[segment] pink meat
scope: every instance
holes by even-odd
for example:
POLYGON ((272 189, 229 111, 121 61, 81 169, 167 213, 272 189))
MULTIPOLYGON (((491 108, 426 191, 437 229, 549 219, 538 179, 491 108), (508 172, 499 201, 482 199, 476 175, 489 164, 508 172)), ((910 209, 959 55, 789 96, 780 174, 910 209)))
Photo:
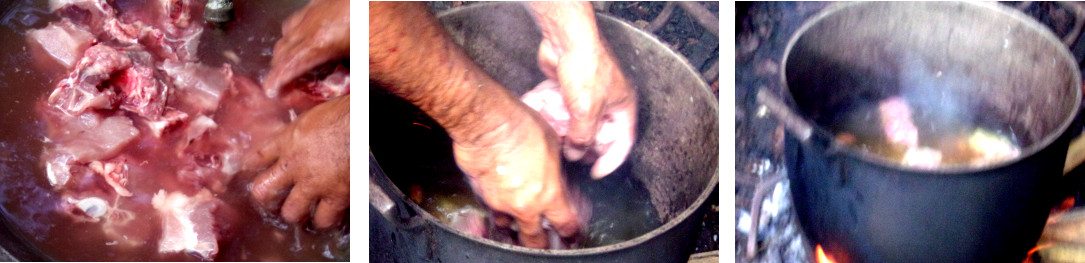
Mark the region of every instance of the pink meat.
POLYGON ((124 70, 118 73, 111 83, 114 87, 119 88, 120 97, 122 97, 120 108, 127 111, 135 113, 139 116, 149 119, 156 119, 164 113, 165 109, 165 94, 168 90, 167 86, 155 79, 153 68, 142 65, 137 65, 124 70))
POLYGON ((252 80, 230 73, 227 78, 228 89, 225 93, 218 112, 243 114, 217 114, 213 120, 216 127, 207 129, 201 137, 198 132, 190 132, 189 136, 195 135, 194 140, 184 148, 185 164, 179 176, 181 180, 194 183, 214 190, 220 189, 240 170, 242 153, 255 146, 254 143, 265 141, 278 131, 285 127, 289 120, 288 108, 281 102, 264 96, 261 87, 252 80))
POLYGON ((469 206, 465 206, 459 210, 453 212, 446 215, 449 221, 449 225, 453 228, 464 232, 472 236, 483 238, 487 238, 487 224, 486 220, 488 213, 484 210, 469 206))
POLYGON ((194 114, 207 114, 216 111, 228 86, 227 76, 232 74, 232 69, 227 65, 220 68, 213 68, 201 64, 168 60, 162 64, 162 69, 176 87, 175 96, 176 100, 171 102, 172 107, 194 114))
POLYGON ((315 97, 321 101, 326 101, 342 95, 349 94, 349 69, 339 63, 329 71, 325 68, 318 69, 300 77, 294 84, 292 88, 302 91, 310 95, 315 97))
POLYGON ((220 200, 212 196, 211 192, 205 189, 193 196, 188 196, 179 192, 168 193, 162 190, 155 194, 152 200, 153 207, 158 211, 162 221, 162 236, 158 244, 158 252, 163 253, 182 252, 197 256, 202 260, 213 260, 219 249, 218 240, 228 226, 228 220, 216 220, 216 213, 231 214, 227 205, 220 200))
POLYGON ((521 100, 530 107, 536 110, 544 120, 548 122, 558 135, 559 137, 563 137, 568 131, 569 127, 570 115, 567 110, 561 93, 559 84, 555 81, 551 80, 546 80, 537 85, 536 87, 522 96, 521 100))
MULTIPOLYGON (((227 185, 240 168, 242 154, 271 137, 290 121, 291 111, 302 109, 265 96, 259 84, 247 77, 235 75, 230 65, 210 66, 196 63, 196 53, 204 22, 198 16, 204 6, 198 1, 182 0, 127 1, 87 0, 52 0, 49 5, 62 20, 29 36, 26 40, 40 45, 45 58, 63 63, 70 56, 72 65, 50 94, 40 102, 37 109, 46 130, 41 158, 48 180, 62 200, 57 209, 71 216, 73 221, 100 224, 107 237, 114 239, 112 245, 136 246, 155 245, 161 253, 185 252, 204 260, 214 259, 220 239, 226 238, 237 213, 211 194, 226 192, 227 185), (44 45, 54 31, 69 34, 72 41, 57 43, 59 48, 44 45), (88 35, 92 36, 91 42, 82 42, 88 35)), ((312 87, 313 94, 305 99, 316 101, 322 96, 335 96, 349 92, 349 73, 343 67, 312 87)))
POLYGON ((70 123, 77 123, 77 125, 68 126, 68 130, 61 134, 49 138, 57 144, 56 151, 65 154, 70 154, 75 162, 88 162, 110 158, 116 155, 130 142, 140 134, 128 117, 122 116, 112 116, 104 118, 98 121, 96 114, 88 113, 80 116, 79 120, 69 120, 70 123))
POLYGON ((49 96, 49 103, 70 114, 78 114, 87 109, 107 109, 112 107, 112 100, 115 93, 111 90, 100 90, 99 85, 110 77, 113 73, 130 67, 132 63, 130 58, 122 54, 115 49, 105 45, 94 45, 86 50, 84 55, 75 68, 65 79, 61 80, 57 87, 49 96))
POLYGON ((96 40, 93 35, 83 27, 72 23, 68 19, 64 19, 59 22, 50 23, 46 28, 27 30, 28 47, 41 68, 48 68, 58 66, 66 70, 70 70, 78 61, 83 56, 83 52, 93 44, 96 40))
MULTIPOLYGON (((552 127, 559 137, 563 140, 569 130, 571 118, 561 93, 561 87, 557 82, 549 79, 542 82, 522 96, 521 100, 527 105, 538 112, 543 119, 552 127)), ((603 156, 609 150, 612 145, 631 145, 633 141, 617 141, 622 138, 622 128, 615 119, 609 116, 603 116, 603 122, 595 136, 595 146, 587 152, 576 151, 576 156, 571 155, 575 152, 567 148, 564 152, 567 159, 576 160, 596 161, 595 157, 603 156), (585 155, 595 156, 592 158, 584 158, 585 155)), ((624 160, 624 156, 619 156, 622 158, 599 159, 598 162, 607 162, 606 166, 618 167, 624 160)))
POLYGON ((282 91, 266 91, 269 95, 273 94, 279 97, 286 104, 296 109, 303 110, 309 109, 321 103, 350 93, 350 87, 349 70, 342 64, 327 64, 319 67, 301 76, 284 86, 282 91))
POLYGON ((60 188, 64 187, 77 171, 73 173, 73 168, 79 168, 89 163, 114 157, 140 134, 129 118, 122 116, 114 116, 103 118, 96 113, 88 112, 81 115, 73 117, 62 115, 49 116, 51 123, 59 123, 63 125, 51 126, 47 131, 47 138, 51 143, 47 144, 42 159, 45 163, 47 178, 52 186, 60 188))
POLYGON ((918 131, 912 119, 912 113, 906 101, 900 97, 892 97, 881 102, 879 106, 882 127, 890 143, 910 147, 918 147, 918 131))

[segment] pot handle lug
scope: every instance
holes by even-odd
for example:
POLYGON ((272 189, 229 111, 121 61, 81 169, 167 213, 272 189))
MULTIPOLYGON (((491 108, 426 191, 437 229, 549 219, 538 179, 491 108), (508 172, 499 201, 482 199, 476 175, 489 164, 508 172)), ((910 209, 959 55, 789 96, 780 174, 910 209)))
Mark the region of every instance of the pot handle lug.
POLYGON ((397 219, 397 203, 376 183, 379 177, 385 175, 370 151, 369 160, 369 165, 370 169, 369 178, 369 203, 387 219, 391 222, 399 222, 397 219))
POLYGON ((777 96, 771 92, 768 88, 763 87, 758 90, 757 97, 757 101, 768 109, 770 113, 783 123, 786 129, 793 133, 800 142, 806 143, 812 135, 813 131, 812 125, 788 108, 786 104, 777 96))
MULTIPOLYGON (((1074 26, 1066 35, 1062 36, 1062 42, 1068 47, 1072 49, 1074 45, 1077 41, 1085 25, 1085 6, 1080 3, 1074 2, 1057 1, 1056 3, 1060 6, 1071 10, 1072 15, 1074 15, 1074 26)), ((1013 7, 1024 14, 1026 9, 1032 5, 1032 1, 1024 1, 1013 7)))

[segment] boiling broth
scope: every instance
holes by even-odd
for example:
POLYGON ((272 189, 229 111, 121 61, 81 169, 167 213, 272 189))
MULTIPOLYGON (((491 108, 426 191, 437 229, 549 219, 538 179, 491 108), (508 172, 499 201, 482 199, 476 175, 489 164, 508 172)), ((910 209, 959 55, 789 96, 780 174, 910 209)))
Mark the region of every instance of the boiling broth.
POLYGON ((903 162, 910 150, 922 149, 929 152, 937 152, 940 156, 940 166, 981 166, 1016 157, 1021 145, 1028 145, 1016 131, 1020 130, 992 116, 984 114, 982 110, 976 110, 975 116, 962 116, 962 114, 949 114, 936 108, 910 107, 911 119, 918 133, 918 148, 910 148, 897 143, 892 143, 883 124, 884 113, 879 110, 878 103, 863 103, 847 109, 833 120, 830 126, 839 141, 851 145, 859 150, 875 154, 897 162, 903 162), (1005 156, 994 158, 984 155, 996 151, 1008 152, 1005 156))
MULTIPOLYGON (((47 1, 23 0, 11 3, 11 8, 3 14, 0 29, 0 43, 0 89, 6 93, 0 100, 0 168, 0 204, 11 228, 42 254, 57 261, 190 261, 198 258, 182 254, 158 254, 156 224, 147 224, 151 244, 127 249, 117 246, 103 235, 100 224, 76 222, 57 209, 60 199, 50 188, 39 160, 43 145, 43 126, 34 110, 34 105, 50 92, 65 72, 61 70, 36 68, 28 52, 24 35, 27 30, 42 27, 58 18, 48 13, 47 1)), ((230 183, 227 192, 215 195, 237 210, 243 222, 236 224, 229 238, 220 239, 217 260, 230 261, 304 261, 349 260, 349 227, 345 220, 340 229, 318 232, 279 222, 276 216, 263 215, 254 208, 247 190, 251 175, 240 174, 230 183)), ((303 6, 305 1, 288 1, 284 0, 254 1, 234 0, 235 20, 219 29, 205 28, 199 48, 200 62, 206 65, 232 64, 235 73, 255 78, 262 76, 267 72, 274 42, 280 38, 281 23, 289 14, 303 6)), ((132 0, 118 0, 113 3, 120 11, 142 8, 144 1, 132 0)), ((129 183, 132 190, 158 187, 132 177, 129 183)), ((125 202, 150 203, 150 194, 134 195, 125 202)), ((139 216, 154 212, 150 210, 134 210, 138 220, 159 220, 158 217, 139 216)))

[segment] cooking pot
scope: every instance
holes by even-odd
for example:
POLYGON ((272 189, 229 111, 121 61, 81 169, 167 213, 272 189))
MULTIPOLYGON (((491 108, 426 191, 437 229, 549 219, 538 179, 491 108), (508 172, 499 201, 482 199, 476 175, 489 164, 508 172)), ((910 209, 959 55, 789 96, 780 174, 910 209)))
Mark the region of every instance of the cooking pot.
POLYGON ((1038 238, 1052 206, 1080 181, 1062 175, 1072 134, 1066 131, 1079 111, 1082 94, 1081 74, 1071 54, 1048 29, 1020 12, 994 3, 940 2, 871 2, 834 4, 806 22, 790 39, 782 64, 781 78, 787 86, 780 99, 770 91, 762 89, 757 96, 787 127, 785 154, 792 195, 801 224, 813 243, 821 245, 828 256, 838 262, 1021 262, 1038 238), (848 145, 834 138, 834 120, 854 109, 894 96, 901 96, 918 109, 943 114, 960 123, 993 120, 1007 124, 1018 136, 1021 148, 1018 157, 981 166, 951 165, 930 169, 911 167, 848 145))
MULTIPOLYGON (((370 88, 370 104, 374 114, 370 115, 371 148, 370 163, 370 260, 377 262, 640 262, 685 262, 692 251, 705 200, 718 185, 718 101, 692 68, 681 58, 652 37, 616 19, 597 13, 597 24, 623 68, 623 72, 632 79, 639 97, 637 139, 625 163, 603 181, 627 177, 642 185, 662 225, 647 233, 626 241, 600 247, 565 250, 531 249, 474 237, 448 227, 406 197, 389 178, 435 174, 455 164, 422 162, 433 155, 450 154, 448 135, 437 139, 417 137, 420 133, 443 132, 415 107, 377 88, 370 88), (419 127, 416 133, 403 127, 419 127)), ((541 34, 524 6, 517 3, 491 3, 450 10, 438 16, 452 37, 476 63, 513 93, 521 95, 546 78, 537 67, 537 52, 541 34)))

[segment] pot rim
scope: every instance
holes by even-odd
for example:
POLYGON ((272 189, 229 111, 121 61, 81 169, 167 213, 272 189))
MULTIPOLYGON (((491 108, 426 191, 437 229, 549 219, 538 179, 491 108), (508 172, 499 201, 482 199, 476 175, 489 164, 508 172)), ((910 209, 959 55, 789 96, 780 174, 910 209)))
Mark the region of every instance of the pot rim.
MULTIPOLYGON (((589 248, 571 249, 537 249, 501 243, 492 240, 470 236, 464 232, 450 228, 418 205, 410 201, 404 202, 429 223, 442 230, 481 244, 493 248, 520 253, 544 256, 569 257, 603 254, 641 245, 656 237, 672 230, 699 211, 713 191, 719 184, 719 164, 717 163, 711 172, 712 176, 695 200, 669 221, 650 231, 634 238, 613 244, 589 248)), ((595 13, 597 19, 610 21, 650 41, 662 49, 664 53, 676 58, 681 57, 660 42, 654 37, 634 27, 623 21, 605 14, 595 13)), ((694 87, 695 92, 701 92, 705 98, 712 98, 707 103, 719 119, 718 101, 702 78, 697 77, 698 87, 694 87)), ((510 4, 508 3, 484 3, 447 10, 436 15, 438 18, 448 15, 478 8, 484 8, 510 4)), ((403 200, 407 200, 405 194, 397 187, 391 187, 392 194, 403 200)), ((689 63, 683 63, 683 70, 692 76, 699 76, 689 63)), ((383 180, 390 180, 386 175, 383 180)))
POLYGON ((980 8, 999 13, 1004 17, 1018 21, 1025 27, 1038 32, 1044 40, 1054 45, 1057 52, 1065 64, 1073 66, 1072 75, 1072 82, 1075 98, 1072 108, 1072 112, 1063 120, 1061 124, 1038 141, 1021 150, 1021 154, 1013 158, 981 166, 961 165, 953 165, 939 166, 934 169, 906 166, 876 154, 860 150, 837 141, 829 130, 812 120, 806 114, 794 109, 795 100, 790 91, 787 79, 787 64, 789 57, 797 42, 811 28, 825 19, 838 13, 843 10, 865 5, 884 4, 900 4, 895 2, 851 2, 837 3, 826 7, 815 15, 804 22, 791 36, 787 44, 781 61, 782 69, 779 74, 780 80, 783 86, 782 91, 788 104, 788 111, 796 112, 800 119, 809 124, 814 134, 831 138, 830 149, 840 151, 846 156, 889 169, 894 169, 910 173, 947 175, 948 174, 970 174, 998 169, 1012 165, 1047 148, 1058 139, 1063 136, 1080 113, 1083 93, 1081 72, 1068 48, 1046 27, 1031 17, 1021 12, 997 3, 963 1, 961 2, 921 2, 925 4, 949 4, 970 5, 975 8, 980 8))

